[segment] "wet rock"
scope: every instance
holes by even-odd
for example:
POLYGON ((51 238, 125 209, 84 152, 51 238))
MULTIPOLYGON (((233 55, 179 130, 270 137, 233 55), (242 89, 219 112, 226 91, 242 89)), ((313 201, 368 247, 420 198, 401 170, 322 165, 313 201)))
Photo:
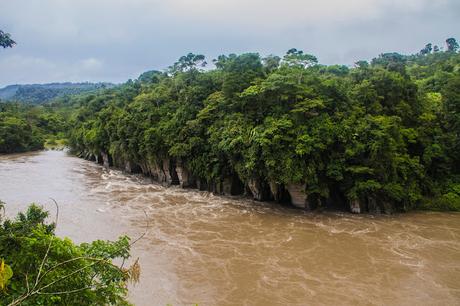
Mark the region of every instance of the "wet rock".
POLYGON ((196 182, 197 188, 202 191, 204 191, 208 190, 208 185, 206 180, 204 179, 197 179, 196 182))
POLYGON ((191 174, 188 170, 187 168, 180 164, 176 166, 176 172, 178 177, 179 183, 179 185, 183 188, 193 187, 195 186, 195 182, 192 175, 191 174))
POLYGON ((289 193, 283 184, 279 184, 273 181, 268 183, 270 194, 270 199, 271 199, 279 203, 290 203, 291 199, 289 193))
POLYGON ((381 211, 380 207, 374 197, 368 197, 367 202, 368 212, 374 214, 380 214, 381 212, 381 211))
POLYGON ((253 178, 248 181, 247 185, 250 191, 253 196, 254 200, 260 201, 264 201, 269 199, 270 194, 269 187, 260 180, 255 178, 253 178))
POLYGON ((384 201, 380 202, 382 203, 383 212, 386 214, 392 214, 394 210, 393 205, 389 202, 384 200, 384 201))
POLYGON ((361 210, 360 201, 356 199, 350 201, 350 209, 351 213, 358 214, 362 213, 361 212, 361 210))
POLYGON ((128 173, 132 173, 134 171, 132 170, 133 168, 131 161, 126 161, 124 164, 124 171, 128 173))
POLYGON ((301 208, 309 209, 308 198, 307 194, 306 193, 306 188, 305 184, 288 184, 286 187, 290 195, 291 199, 291 203, 295 206, 301 208))
POLYGON ((140 169, 141 167, 143 173, 148 172, 152 178, 152 179, 165 186, 171 186, 169 185, 179 184, 179 180, 175 169, 175 165, 169 161, 171 160, 165 158, 158 163, 153 161, 147 163, 143 165, 141 163, 140 169))
POLYGON ((227 195, 231 195, 232 193, 232 178, 227 177, 223 179, 221 185, 222 183, 222 194, 227 195))
POLYGON ((162 165, 161 170, 163 173, 161 183, 162 183, 167 186, 170 186, 172 182, 172 179, 170 169, 170 160, 168 159, 163 159, 162 161, 162 165))
POLYGON ((102 159, 102 163, 105 168, 108 169, 110 166, 110 161, 108 153, 104 152, 101 152, 102 159))

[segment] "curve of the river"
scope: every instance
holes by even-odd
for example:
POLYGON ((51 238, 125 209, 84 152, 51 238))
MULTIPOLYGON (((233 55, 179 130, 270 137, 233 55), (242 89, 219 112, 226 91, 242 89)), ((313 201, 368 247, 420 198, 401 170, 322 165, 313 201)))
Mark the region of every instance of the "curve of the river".
POLYGON ((353 215, 340 213, 310 213, 236 197, 220 197, 204 192, 163 187, 139 176, 129 176, 115 170, 106 170, 96 164, 70 156, 63 152, 48 151, 4 156, 0 156, 0 199, 7 203, 8 214, 12 216, 31 202, 38 202, 53 211, 51 196, 60 204, 59 235, 69 237, 78 242, 99 239, 113 239, 125 233, 134 238, 144 232, 148 224, 148 235, 133 246, 133 257, 139 257, 141 265, 141 282, 130 289, 130 300, 138 305, 236 305, 460 305, 460 213, 414 213, 390 216, 353 215))

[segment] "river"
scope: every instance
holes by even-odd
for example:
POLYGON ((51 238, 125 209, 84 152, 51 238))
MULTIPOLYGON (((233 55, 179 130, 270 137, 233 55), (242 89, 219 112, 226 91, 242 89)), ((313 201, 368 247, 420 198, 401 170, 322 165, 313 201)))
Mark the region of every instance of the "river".
POLYGON ((32 202, 37 202, 54 213, 55 209, 50 197, 59 203, 60 213, 57 234, 80 242, 98 239, 114 239, 120 235, 127 234, 134 238, 147 231, 147 235, 132 247, 133 258, 140 258, 141 282, 130 288, 130 301, 138 305, 223 305, 460 305, 460 213, 412 213, 388 216, 354 215, 343 213, 309 213, 268 203, 261 203, 238 197, 222 197, 194 190, 184 190, 177 187, 165 188, 142 177, 126 175, 116 170, 106 170, 94 163, 70 156, 60 151, 40 152, 0 156, 0 199, 6 202, 8 215, 12 216, 32 202))

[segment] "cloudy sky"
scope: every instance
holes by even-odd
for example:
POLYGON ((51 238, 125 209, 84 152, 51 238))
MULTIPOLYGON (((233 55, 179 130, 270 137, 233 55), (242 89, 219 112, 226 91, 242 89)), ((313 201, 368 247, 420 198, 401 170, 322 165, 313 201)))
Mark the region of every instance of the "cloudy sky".
POLYGON ((162 70, 182 55, 191 52, 205 54, 210 60, 220 54, 251 52, 258 52, 262 55, 274 54, 283 55, 287 49, 294 47, 316 55, 323 64, 351 64, 360 59, 369 59, 383 52, 395 51, 403 53, 413 53, 418 51, 429 41, 443 46, 446 38, 453 37, 460 39, 460 0, 0 0, 0 29, 11 34, 18 44, 15 48, 0 50, 0 87, 10 84, 39 83, 58 81, 99 81, 122 82, 130 78, 136 78, 141 72, 153 69, 162 70))

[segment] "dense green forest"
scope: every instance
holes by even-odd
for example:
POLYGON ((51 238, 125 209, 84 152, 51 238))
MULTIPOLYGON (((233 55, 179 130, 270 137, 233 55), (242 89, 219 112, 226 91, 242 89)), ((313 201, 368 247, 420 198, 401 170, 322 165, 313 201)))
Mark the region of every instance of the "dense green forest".
POLYGON ((460 57, 456 40, 448 40, 448 49, 444 52, 428 44, 418 55, 383 54, 369 62, 361 61, 351 68, 339 65, 325 66, 318 63, 316 57, 295 49, 289 50, 284 57, 270 56, 263 58, 256 53, 222 55, 213 61, 216 69, 205 69, 205 56, 190 54, 182 57, 165 72, 151 71, 116 88, 78 98, 77 109, 71 121, 70 144, 74 153, 134 172, 142 172, 163 183, 194 187, 222 194, 251 194, 255 199, 288 202, 311 209, 319 207, 349 209, 355 212, 406 210, 418 208, 460 210, 460 57))
POLYGON ((75 95, 98 90, 101 89, 114 87, 115 85, 108 83, 68 83, 33 84, 25 85, 10 85, 0 89, 0 99, 7 101, 23 102, 29 104, 44 104, 59 98, 71 95, 75 95))
POLYGON ((32 106, 19 103, 0 103, 0 153, 10 153, 30 151, 43 149, 46 143, 52 146, 59 140, 65 138, 65 133, 68 129, 68 124, 65 118, 69 117, 67 108, 61 105, 57 106, 50 105, 42 106, 32 106))

